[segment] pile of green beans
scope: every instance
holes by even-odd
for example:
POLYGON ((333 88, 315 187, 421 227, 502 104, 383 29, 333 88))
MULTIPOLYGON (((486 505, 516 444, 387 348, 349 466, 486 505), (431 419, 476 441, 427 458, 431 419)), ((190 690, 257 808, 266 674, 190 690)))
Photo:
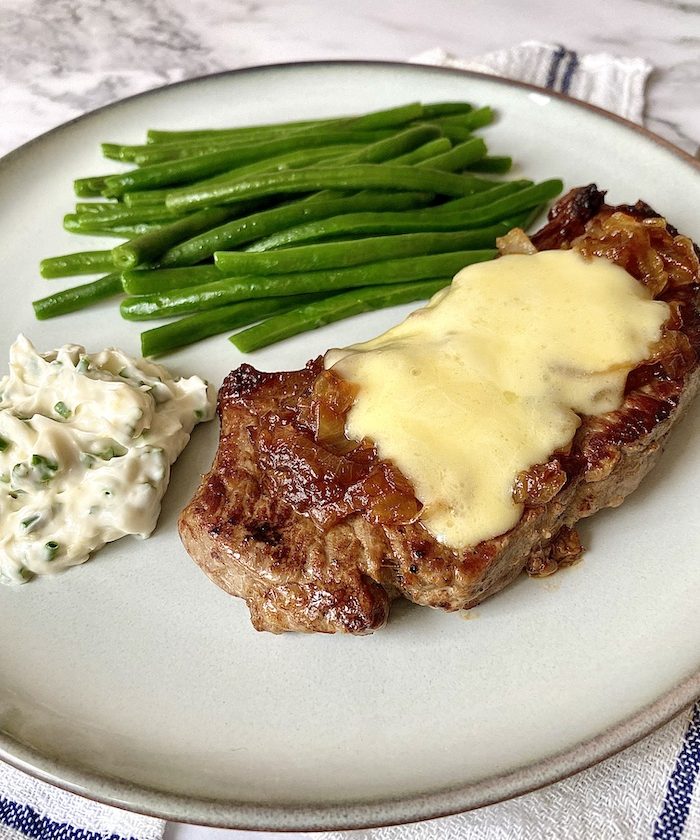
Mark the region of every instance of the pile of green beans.
POLYGON ((498 179, 512 169, 511 156, 489 154, 485 141, 473 133, 495 119, 492 109, 463 102, 413 103, 355 116, 231 128, 178 131, 149 130, 144 145, 103 143, 104 157, 135 165, 129 171, 80 178, 74 182, 76 209, 64 217, 64 229, 81 235, 114 236, 127 240, 110 249, 85 251, 44 259, 39 269, 45 279, 102 273, 92 281, 47 295, 33 304, 37 319, 44 319, 76 311, 109 298, 121 296, 120 314, 128 320, 176 319, 141 333, 143 355, 156 356, 228 330, 244 328, 230 339, 240 351, 249 352, 288 337, 366 311, 427 298, 446 285, 462 266, 494 258, 496 239, 515 226, 525 227, 562 189, 561 180, 498 179))

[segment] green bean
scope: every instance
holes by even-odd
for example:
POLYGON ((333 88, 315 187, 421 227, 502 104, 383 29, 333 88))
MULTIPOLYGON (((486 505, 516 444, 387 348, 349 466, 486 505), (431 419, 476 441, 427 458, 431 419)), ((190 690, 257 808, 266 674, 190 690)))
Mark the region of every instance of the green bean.
POLYGON ((471 129, 455 124, 453 125, 441 126, 442 135, 454 142, 462 143, 469 140, 474 136, 471 129))
POLYGON ((413 151, 428 142, 440 138, 440 129, 432 125, 422 125, 407 128, 385 139, 366 145, 355 151, 341 157, 334 162, 338 165, 342 165, 366 163, 382 163, 413 151))
POLYGON ((444 115, 434 120, 443 128, 447 127, 458 126, 463 128, 472 129, 483 127, 491 123, 495 116, 494 111, 488 106, 477 109, 473 109, 468 113, 456 115, 444 115))
MULTIPOLYGON (((100 144, 103 157, 113 160, 124 162, 140 164, 145 163, 155 163, 174 158, 197 155, 203 147, 207 152, 216 151, 238 144, 229 138, 220 138, 219 139, 165 142, 157 144, 133 145, 104 142, 100 144)), ((241 140, 237 143, 244 143, 249 141, 241 140)))
POLYGON ((42 320, 80 310, 92 304, 122 293, 121 275, 117 273, 110 273, 95 281, 60 291, 39 300, 34 301, 32 305, 37 319, 42 320))
POLYGON ((428 281, 362 288, 355 289, 300 306, 285 313, 276 315, 230 337, 230 341, 242 352, 250 352, 296 335, 360 313, 428 298, 451 282, 451 277, 428 281))
POLYGON ((431 140, 415 149, 392 159, 393 165, 414 165, 430 158, 441 154, 448 151, 453 147, 451 143, 447 138, 439 137, 431 140))
MULTIPOLYGON (((347 200, 347 196, 327 191, 326 195, 319 193, 315 195, 314 209, 308 210, 306 203, 277 208, 227 226, 217 228, 165 253, 160 262, 164 266, 191 265, 213 255, 214 251, 231 247, 287 226, 297 224, 304 219, 320 218, 325 214, 332 215, 340 210, 334 206, 319 207, 322 198, 347 200)), ((342 160, 351 161, 380 162, 396 155, 420 148, 436 136, 436 128, 419 127, 406 130, 389 139, 364 147, 342 160)), ((385 199, 376 195, 358 195, 352 200, 350 209, 391 209, 400 209, 427 203, 430 196, 407 195, 404 200, 397 195, 385 199)), ((174 191, 173 196, 180 192, 174 191)))
POLYGON ((431 232, 405 233, 336 242, 314 244, 263 252, 224 251, 214 253, 215 265, 225 276, 275 275, 331 269, 405 257, 451 252, 478 248, 493 247, 497 236, 504 235, 509 228, 499 225, 491 228, 454 232, 431 232))
POLYGON ((124 209, 124 205, 117 202, 104 202, 94 201, 92 202, 77 202, 75 206, 75 211, 77 214, 102 215, 115 210, 124 209))
POLYGON ((147 132, 147 138, 150 144, 155 143, 215 139, 250 138, 259 139, 303 129, 310 130, 341 124, 354 123, 360 127, 396 127, 416 119, 422 118, 426 120, 471 111, 472 107, 469 103, 455 102, 422 104, 416 103, 356 117, 339 117, 218 129, 190 130, 162 130, 152 129, 147 132))
POLYGON ((74 214, 69 214, 64 217, 64 228, 69 232, 81 234, 103 236, 113 236, 127 239, 158 229, 164 225, 160 223, 150 223, 146 222, 131 224, 119 224, 101 220, 97 217, 78 216, 74 214))
MULTIPOLYGON (((324 152, 323 157, 313 162, 308 152, 316 150, 296 150, 294 159, 289 155, 284 156, 291 165, 282 167, 275 167, 268 165, 275 161, 280 163, 281 157, 238 168, 206 180, 197 182, 196 186, 202 188, 255 174, 282 169, 297 169, 315 162, 324 165, 332 160, 336 164, 363 163, 378 163, 414 150, 432 139, 439 139, 439 129, 433 126, 419 126, 407 129, 378 142, 358 147, 336 146, 337 155, 328 156, 330 147, 318 150, 324 152)), ((157 191, 164 198, 188 193, 192 185, 174 189, 157 191)), ((313 198, 338 198, 339 194, 328 192, 324 195, 319 194, 313 198)), ((125 197, 125 201, 129 203, 129 193, 125 197)))
MULTIPOLYGON (((240 154, 235 158, 228 152, 219 152, 151 166, 120 175, 106 177, 104 195, 116 196, 144 187, 148 188, 199 180, 205 176, 218 173, 235 165, 239 167, 245 162, 240 154)), ((368 145, 356 152, 342 157, 338 162, 373 161, 384 160, 410 150, 432 138, 439 136, 440 130, 434 126, 421 126, 409 129, 391 137, 368 145)), ((298 143, 289 138, 258 145, 247 156, 249 160, 256 161, 261 158, 269 159, 274 145, 276 156, 290 148, 328 147, 328 137, 311 136, 298 143)))
MULTIPOLYGON (((211 140, 207 141, 192 141, 185 143, 180 142, 117 147, 112 144, 102 144, 109 146, 110 154, 106 157, 134 163, 140 166, 145 166, 218 152, 238 152, 244 158, 249 155, 250 149, 258 149, 261 145, 259 141, 243 140, 239 141, 223 140, 211 140)), ((395 134, 392 129, 381 129, 383 130, 342 132, 344 138, 343 143, 359 144, 368 144, 395 134)), ((267 141, 277 143, 299 135, 285 134, 267 141)), ((329 140, 336 134, 333 130, 329 130, 327 136, 329 140)), ((333 145, 330 141, 326 145, 333 145)))
MULTIPOLYGON (((423 115, 424 109, 422 104, 417 101, 404 105, 367 113, 360 116, 340 118, 339 123, 345 126, 350 126, 356 129, 396 128, 419 118, 423 115)), ((306 132, 311 131, 307 127, 306 132)))
POLYGON ((453 215, 464 210, 475 208, 492 203, 496 200, 518 192, 525 188, 533 186, 533 182, 525 178, 506 182, 491 181, 489 189, 467 196, 450 200, 430 208, 431 214, 442 215, 453 215))
MULTIPOLYGON (((282 155, 239 167, 234 170, 228 170, 215 176, 196 182, 201 186, 220 182, 231 178, 234 171, 241 177, 266 171, 270 171, 307 166, 348 154, 360 150, 363 146, 359 144, 342 144, 337 146, 298 150, 282 155)), ((170 193, 176 194, 179 188, 165 187, 167 188, 130 192, 123 196, 124 204, 128 207, 164 203, 166 196, 170 193)))
MULTIPOLYGON (((347 141, 330 143, 326 146, 317 147, 321 150, 336 148, 341 152, 351 152, 353 148, 358 149, 363 146, 377 142, 383 139, 387 139, 395 135, 396 129, 381 129, 381 130, 353 131, 344 130, 339 133, 347 137, 347 141)), ((180 154, 175 154, 174 150, 170 152, 170 158, 166 157, 164 153, 156 156, 153 151, 162 147, 150 145, 151 153, 143 152, 135 156, 135 163, 140 166, 147 165, 151 162, 156 163, 161 156, 163 161, 169 159, 173 160, 188 156, 184 148, 180 154)), ((223 150, 227 144, 213 144, 209 148, 205 145, 196 145, 193 150, 193 154, 199 154, 223 150)), ((237 148, 244 149, 249 147, 248 143, 230 145, 230 149, 237 148)), ((303 146, 297 151, 316 152, 316 147, 309 149, 303 146)), ((328 138, 335 138, 335 132, 329 130, 328 138)), ((283 133, 277 139, 281 140, 291 136, 283 133)), ((305 135, 295 135, 301 143, 305 135)), ((259 143, 255 143, 256 148, 259 143)))
POLYGON ((121 276, 123 289, 128 295, 142 295, 160 292, 167 292, 210 283, 221 279, 224 275, 212 264, 198 266, 170 268, 150 270, 144 269, 134 269, 124 271, 121 276))
MULTIPOLYGON (((106 155, 139 165, 129 172, 79 179, 74 183, 77 196, 117 200, 79 202, 64 227, 82 233, 130 238, 110 251, 96 252, 93 269, 129 268, 121 277, 115 270, 98 280, 34 302, 38 318, 69 312, 124 290, 130 295, 121 305, 123 316, 134 321, 190 313, 194 315, 143 333, 144 352, 159 352, 266 317, 267 321, 238 335, 263 335, 264 343, 373 308, 389 305, 404 293, 417 300, 420 285, 442 286, 465 264, 495 257, 494 240, 514 224, 523 225, 561 188, 561 182, 492 181, 470 173, 503 174, 513 165, 509 156, 489 156, 483 141, 471 132, 493 121, 493 109, 460 102, 411 103, 358 116, 189 132, 150 132, 147 145, 103 144, 106 155)), ((70 269, 89 271, 81 253, 45 260, 41 272, 59 277, 70 269)))
POLYGON ((485 225, 539 205, 559 195, 563 188, 563 182, 559 179, 550 179, 543 182, 529 186, 517 192, 465 212, 463 216, 465 226, 474 226, 485 225))
MULTIPOLYGON (((367 163, 383 163, 414 150, 432 139, 439 139, 440 129, 432 125, 422 125, 408 128, 391 137, 366 146, 358 151, 335 161, 333 166, 367 163)), ((325 189, 307 196, 304 201, 313 202, 337 198, 341 198, 346 194, 342 191, 325 189)))
POLYGON ((268 316, 280 313, 318 299, 319 295, 297 295, 240 302, 188 316, 141 333, 141 347, 143 356, 153 356, 160 355, 232 329, 245 326, 268 316))
MULTIPOLYGON (((416 102, 400 106, 368 113, 354 117, 341 117, 285 123, 268 124, 235 128, 198 130, 170 131, 148 130, 147 135, 149 142, 159 142, 175 140, 193 140, 241 136, 259 139, 270 133, 307 131, 332 127, 345 127, 349 125, 357 129, 394 128, 405 124, 422 116, 426 107, 416 102)), ((446 103, 445 113, 457 113, 460 103, 446 103)), ((430 107, 438 108, 440 103, 430 107)))
MULTIPOLYGON (((351 236, 372 234, 386 241, 386 234, 439 231, 478 229, 500 221, 537 206, 559 194, 563 186, 561 181, 553 179, 536 185, 528 185, 523 188, 513 189, 519 182, 504 184, 478 195, 485 198, 493 194, 494 201, 485 201, 479 206, 475 206, 474 196, 449 202, 436 208, 407 211, 400 213, 363 213, 347 214, 288 229, 256 241, 246 249, 246 253, 268 252, 274 249, 302 242, 340 236, 351 236)), ((526 217, 520 219, 512 218, 507 222, 511 227, 525 223, 526 217)), ((506 229, 497 231, 494 236, 505 235, 506 229)), ((281 255, 297 250, 286 247, 281 255)), ((348 248, 348 243, 343 243, 349 252, 354 250, 355 244, 348 248)))
POLYGON ((186 183, 210 176, 234 167, 279 155, 296 149, 328 146, 338 144, 353 143, 358 135, 350 131, 335 131, 306 135, 299 137, 293 134, 250 146, 245 150, 237 147, 150 165, 119 174, 106 176, 103 194, 108 197, 117 197, 132 191, 186 183))
POLYGON ((464 266, 494 258, 498 252, 493 249, 478 250, 389 260, 334 270, 250 278, 228 278, 200 286, 164 293, 125 298, 120 305, 122 316, 129 320, 144 320, 192 313, 243 300, 287 295, 337 291, 364 286, 406 282, 452 276, 464 266))
POLYGON ((77 197, 100 197, 105 186, 105 180, 104 176, 92 176, 74 180, 74 192, 77 197))
MULTIPOLYGON (((510 182, 514 184, 526 185, 516 189, 505 191, 506 184, 502 184, 488 192, 480 193, 481 198, 488 196, 492 199, 478 204, 469 197, 449 202, 434 208, 430 208, 431 214, 448 224, 450 222, 459 223, 460 218, 463 227, 475 228, 492 223, 537 206, 557 196, 564 189, 561 179, 550 179, 536 184, 525 182, 510 182)), ((418 211, 427 215, 428 211, 418 211)))
MULTIPOLYGON (((422 125, 406 129, 374 143, 363 145, 338 145, 334 147, 322 147, 318 149, 301 149, 288 154, 258 162, 219 174, 203 181, 198 181, 197 186, 206 186, 253 174, 281 169, 305 167, 317 162, 334 160, 338 163, 378 163, 412 151, 434 139, 439 139, 440 129, 434 126, 422 125)), ((188 186, 173 189, 158 191, 151 191, 139 195, 159 193, 163 198, 169 194, 177 195, 188 190, 188 186)), ((128 205, 132 197, 140 193, 127 193, 123 198, 128 205)))
POLYGON ((441 205, 393 213, 387 212, 346 212, 318 220, 311 220, 295 226, 290 226, 257 239, 244 250, 250 252, 265 251, 302 243, 363 234, 385 234, 425 230, 441 231, 464 228, 462 213, 480 205, 490 204, 497 199, 517 192, 532 185, 531 181, 522 180, 498 184, 487 191, 447 202, 441 205))
POLYGON ((469 171, 494 174, 506 174, 512 167, 513 161, 511 157, 507 156, 486 156, 481 159, 473 163, 466 167, 469 171))
POLYGON ((211 230, 240 212, 240 208, 231 208, 213 207, 196 212, 157 229, 145 233, 115 247, 111 252, 114 265, 119 268, 132 268, 140 264, 153 262, 160 257, 171 248, 205 231, 211 230))
POLYGON ((487 151, 486 145, 481 138, 473 138, 442 153, 414 164, 419 167, 430 168, 441 171, 452 172, 468 167, 485 156, 487 151))
POLYGON ((231 128, 187 130, 168 130, 148 129, 147 134, 148 143, 159 144, 166 142, 173 142, 222 138, 227 139, 238 137, 255 139, 260 140, 310 126, 324 127, 334 122, 338 118, 331 118, 320 120, 310 120, 282 123, 255 125, 231 128))
POLYGON ((121 144, 106 142, 102 142, 100 145, 102 156, 108 159, 119 161, 132 161, 132 158, 123 157, 123 150, 131 147, 126 147, 121 144))
POLYGON ((369 164, 353 164, 330 168, 312 167, 305 169, 263 174, 247 179, 235 180, 205 189, 193 188, 186 193, 166 199, 166 205, 174 210, 185 210, 248 199, 284 194, 312 192, 321 189, 357 190, 361 189, 418 190, 427 191, 449 196, 461 196, 490 188, 492 182, 477 178, 418 167, 369 164))
POLYGON ((128 208, 123 205, 114 204, 108 207, 103 207, 96 212, 79 212, 75 214, 68 214, 65 218, 70 220, 71 225, 105 225, 109 226, 120 225, 130 225, 155 222, 171 222, 183 215, 168 209, 164 204, 143 206, 136 208, 128 208))
POLYGON ((442 135, 454 141, 462 142, 471 139, 473 131, 492 122, 495 116, 493 111, 489 106, 484 108, 474 109, 468 113, 457 115, 439 117, 432 120, 431 124, 438 126, 441 130, 442 135))
POLYGON ((43 259, 40 264, 40 273, 43 278, 57 278, 74 275, 97 273, 111 271, 114 267, 111 251, 106 250, 79 252, 43 259))
POLYGON ((327 218, 343 212, 366 210, 401 210, 425 205, 432 199, 432 193, 382 193, 364 192, 356 195, 315 202, 299 202, 266 210, 241 218, 205 232, 168 250, 159 260, 159 266, 164 267, 193 265, 212 256, 215 251, 229 249, 303 222, 327 218))
POLYGON ((423 109, 422 118, 426 120, 430 120, 453 115, 469 113, 474 110, 473 106, 469 103, 458 101, 449 101, 447 102, 429 103, 423 104, 423 109))

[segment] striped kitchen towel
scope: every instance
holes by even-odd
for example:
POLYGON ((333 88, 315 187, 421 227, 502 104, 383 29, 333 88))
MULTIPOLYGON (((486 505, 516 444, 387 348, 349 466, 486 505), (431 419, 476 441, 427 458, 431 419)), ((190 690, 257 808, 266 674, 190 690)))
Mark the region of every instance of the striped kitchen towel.
POLYGON ((161 840, 164 829, 164 821, 134 814, 77 796, 36 780, 8 765, 0 762, 0 840, 98 840, 161 840))
POLYGON ((613 56, 605 53, 582 54, 558 44, 548 44, 537 41, 527 41, 514 47, 496 51, 471 59, 458 58, 440 49, 434 49, 414 57, 413 62, 466 69, 526 82, 563 93, 598 106, 635 122, 641 123, 644 109, 645 87, 652 65, 642 58, 613 56))
POLYGON ((700 840, 700 793, 697 782, 700 765, 700 702, 638 744, 589 769, 533 793, 467 813, 411 825, 369 830, 313 834, 313 840, 643 840, 700 840))

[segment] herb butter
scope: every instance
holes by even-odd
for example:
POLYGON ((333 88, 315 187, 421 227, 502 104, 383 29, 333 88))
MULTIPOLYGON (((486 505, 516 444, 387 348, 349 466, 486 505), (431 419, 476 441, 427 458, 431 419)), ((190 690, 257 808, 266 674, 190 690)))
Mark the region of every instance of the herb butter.
POLYGON ((170 467, 185 446, 196 423, 213 418, 214 394, 200 377, 173 379, 165 368, 142 359, 134 359, 113 348, 88 355, 82 346, 69 345, 47 353, 39 354, 23 335, 10 348, 10 375, 0 379, 0 582, 21 583, 35 575, 50 574, 86 561, 94 550, 129 533, 145 538, 154 530, 170 475, 170 467))
POLYGON ((381 457, 393 461, 411 482, 422 505, 421 522, 440 541, 458 550, 504 533, 516 525, 524 509, 512 499, 516 475, 570 444, 583 416, 613 411, 622 404, 627 373, 649 355, 670 312, 667 304, 652 299, 645 288, 621 267, 599 257, 587 260, 572 250, 508 256, 462 269, 451 285, 396 327, 372 341, 327 353, 326 365, 360 387, 347 419, 347 434, 354 439, 371 438, 381 457))

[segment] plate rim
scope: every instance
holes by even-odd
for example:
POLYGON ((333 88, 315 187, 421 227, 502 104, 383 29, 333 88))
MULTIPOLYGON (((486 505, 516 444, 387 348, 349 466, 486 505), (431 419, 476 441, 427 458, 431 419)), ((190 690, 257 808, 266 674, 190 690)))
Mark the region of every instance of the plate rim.
POLYGON ((166 793, 144 785, 136 785, 104 775, 71 769, 72 780, 55 776, 51 768, 61 772, 66 765, 37 753, 0 732, 0 758, 12 767, 49 784, 92 801, 151 817, 193 825, 244 830, 300 832, 381 828, 457 815, 518 797, 571 777, 627 749, 655 732, 692 706, 700 696, 700 672, 696 672, 657 700, 647 705, 634 715, 571 748, 530 765, 471 784, 458 786, 436 793, 364 803, 339 803, 320 806, 278 805, 262 806, 258 803, 228 802, 166 793), (17 746, 16 755, 6 754, 4 745, 8 742, 17 746), (112 792, 100 792, 99 788, 106 785, 112 792), (376 813, 380 808, 383 816, 377 819, 376 813))
MULTIPOLYGON (((700 699, 700 670, 631 716, 588 739, 543 760, 475 783, 448 788, 436 793, 357 803, 328 803, 319 806, 277 805, 215 800, 168 793, 140 784, 80 769, 32 750, 0 731, 0 758, 12 767, 59 788, 100 803, 157 818, 203 826, 268 831, 319 831, 376 828, 449 816, 514 798, 570 777, 623 750, 655 732, 700 699)), ((87 111, 32 138, 0 157, 0 170, 33 147, 80 122, 131 101, 169 90, 221 78, 270 71, 346 66, 386 68, 462 76, 543 95, 617 123, 667 151, 700 174, 700 160, 649 129, 595 105, 546 88, 485 73, 435 65, 387 60, 357 59, 324 59, 254 65, 214 72, 150 88, 87 111)))
POLYGON ((544 95, 597 114, 602 117, 621 124, 668 150, 700 172, 700 159, 644 126, 598 106, 552 89, 517 80, 472 70, 413 62, 373 59, 315 59, 244 66, 215 72, 167 83, 112 101, 80 114, 33 137, 0 156, 0 169, 16 156, 54 134, 62 131, 83 120, 136 99, 144 98, 163 91, 224 77, 270 70, 284 70, 300 68, 338 66, 369 66, 402 68, 465 76, 496 83, 508 87, 513 87, 544 95))

